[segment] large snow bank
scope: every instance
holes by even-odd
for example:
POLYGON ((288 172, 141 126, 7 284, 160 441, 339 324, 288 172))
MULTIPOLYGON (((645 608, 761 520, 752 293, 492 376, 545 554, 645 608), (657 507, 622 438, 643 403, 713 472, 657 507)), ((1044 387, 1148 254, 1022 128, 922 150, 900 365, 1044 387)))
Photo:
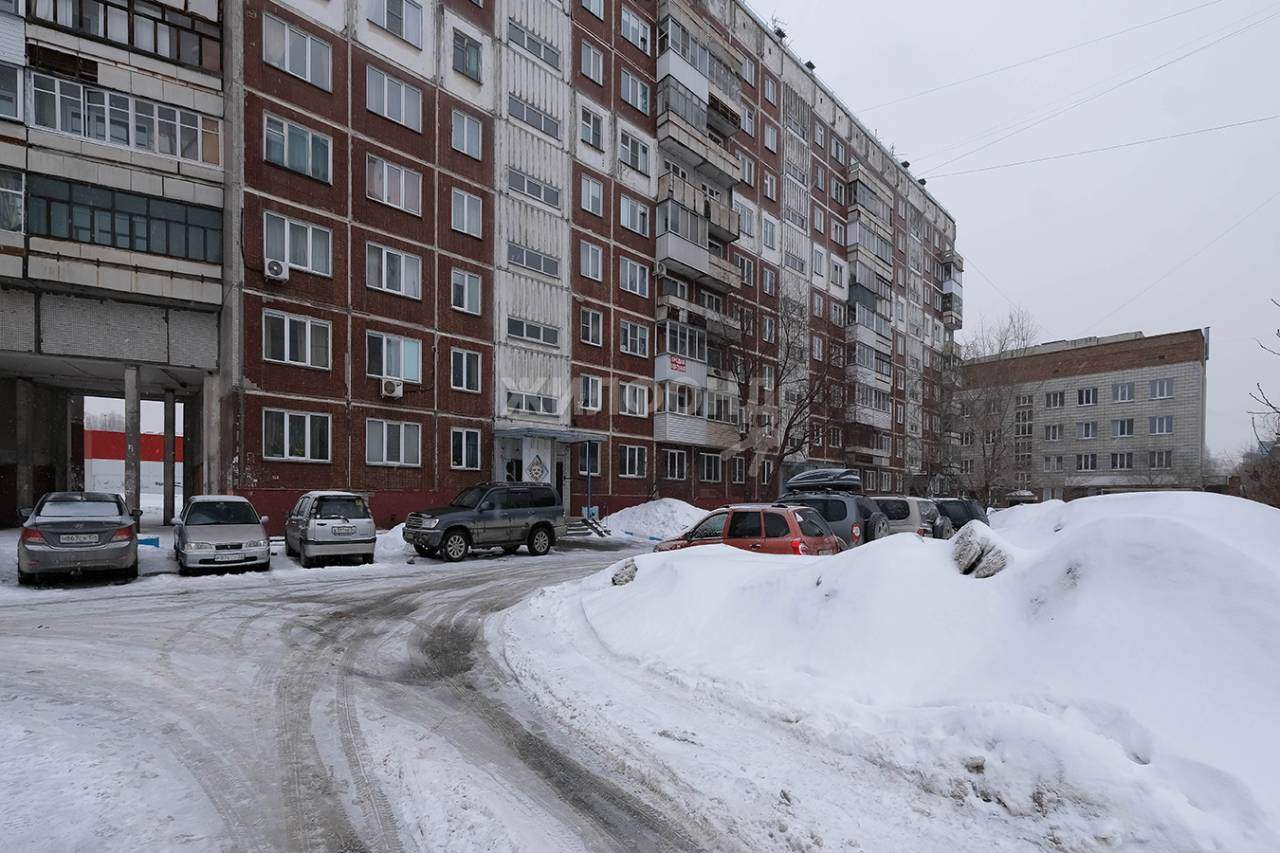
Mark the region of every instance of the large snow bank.
POLYGON ((629 537, 661 540, 675 536, 687 530, 707 514, 705 510, 678 499, 670 498, 661 498, 624 509, 603 518, 604 525, 615 534, 629 537))
POLYGON ((610 584, 611 571, 542 592, 490 625, 490 634, 523 684, 582 737, 617 752, 640 788, 658 788, 750 849, 783 849, 804 839, 834 849, 991 850, 998 849, 1224 851, 1280 850, 1280 624, 1279 511, 1242 500, 1206 494, 1147 494, 1103 497, 1010 510, 993 519, 998 536, 1014 546, 1007 569, 979 583, 956 572, 947 543, 897 535, 829 558, 764 557, 718 546, 637 557, 638 577, 623 587, 610 584))
POLYGON ((374 552, 375 562, 382 563, 402 562, 407 558, 417 555, 414 547, 403 538, 404 523, 400 523, 387 531, 377 534, 374 552))

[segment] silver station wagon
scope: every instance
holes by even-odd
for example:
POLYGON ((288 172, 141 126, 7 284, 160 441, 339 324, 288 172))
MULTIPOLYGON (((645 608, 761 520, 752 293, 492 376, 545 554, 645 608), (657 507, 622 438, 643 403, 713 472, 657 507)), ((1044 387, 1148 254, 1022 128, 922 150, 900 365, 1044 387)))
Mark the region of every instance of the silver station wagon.
POLYGON ((376 529, 367 500, 362 496, 346 491, 314 491, 303 495, 291 510, 285 525, 286 554, 296 556, 303 567, 308 568, 328 557, 355 558, 362 563, 373 563, 376 535, 376 529))
POLYGON ((238 568, 265 570, 270 569, 270 544, 264 526, 268 519, 258 514, 250 502, 243 497, 229 495, 193 496, 180 517, 174 519, 174 547, 179 573, 185 575, 201 570, 226 570, 238 568))

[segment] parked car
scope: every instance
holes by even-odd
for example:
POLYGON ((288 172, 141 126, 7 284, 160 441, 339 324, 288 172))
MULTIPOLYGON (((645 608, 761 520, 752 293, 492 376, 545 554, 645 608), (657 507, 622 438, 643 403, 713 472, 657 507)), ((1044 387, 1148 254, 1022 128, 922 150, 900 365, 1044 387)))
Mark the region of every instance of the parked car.
POLYGON ((843 547, 842 542, 813 507, 783 503, 732 505, 715 510, 682 535, 659 543, 653 550, 659 552, 711 544, 723 544, 749 551, 772 554, 827 555, 838 553, 843 547))
POLYGON ((544 556, 565 532, 567 525, 563 505, 557 492, 547 484, 527 482, 489 482, 463 489, 447 506, 427 509, 408 514, 403 536, 421 556, 440 556, 451 562, 462 561, 473 547, 501 547, 506 554, 512 554, 523 544, 533 556, 544 556))
POLYGON ((954 529, 958 530, 970 521, 977 520, 989 525, 989 518, 987 513, 980 502, 971 498, 933 498, 934 502, 942 514, 949 518, 954 529))
POLYGON ((949 539, 954 530, 950 519, 940 513, 937 507, 931 499, 903 496, 874 496, 874 501, 884 513, 888 521, 890 533, 911 533, 941 539, 949 539))
POLYGON ((361 563, 373 563, 376 538, 376 531, 368 502, 364 497, 351 492, 335 491, 312 491, 302 496, 291 510, 285 525, 285 546, 287 555, 297 557, 303 568, 309 568, 326 558, 339 557, 346 558, 355 557, 361 563))
POLYGON ((258 514, 250 502, 244 497, 228 495, 193 496, 180 517, 174 519, 174 548, 179 574, 186 575, 198 569, 248 568, 258 570, 270 569, 270 543, 264 527, 269 518, 258 514))
POLYGON ((96 492, 55 492, 44 495, 36 506, 22 511, 23 523, 18 544, 18 581, 25 585, 33 584, 50 575, 111 574, 130 580, 138 576, 136 521, 142 515, 139 510, 128 510, 120 496, 96 492))
POLYGON ((809 506, 817 510, 847 548, 889 535, 887 517, 872 500, 861 493, 861 477, 855 469, 826 468, 807 471, 788 480, 784 486, 784 495, 780 500, 786 503, 809 506))

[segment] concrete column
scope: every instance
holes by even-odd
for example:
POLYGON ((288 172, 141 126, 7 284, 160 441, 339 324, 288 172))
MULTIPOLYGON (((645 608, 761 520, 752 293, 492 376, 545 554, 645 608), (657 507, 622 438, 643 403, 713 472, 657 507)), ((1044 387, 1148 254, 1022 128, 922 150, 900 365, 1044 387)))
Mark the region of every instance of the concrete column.
POLYGON ((140 404, 139 369, 135 364, 125 367, 124 385, 125 389, 125 449, 124 486, 126 506, 130 511, 140 507, 140 404))
POLYGON ((66 401, 67 412, 66 417, 65 466, 66 470, 66 489, 73 490, 85 490, 84 440, 84 396, 77 394, 68 394, 66 401))
POLYGON ((175 514, 175 434, 176 404, 174 391, 166 390, 164 394, 164 450, 163 473, 163 524, 169 525, 175 514))
POLYGON ((201 432, 201 443, 203 474, 203 489, 205 494, 217 494, 229 491, 228 485, 224 481, 220 458, 221 436, 221 405, 219 376, 209 373, 204 378, 201 396, 202 400, 201 410, 203 421, 201 432))
POLYGON ((198 474, 202 451, 201 430, 203 418, 203 400, 200 395, 184 399, 184 418, 183 422, 184 438, 184 458, 183 462, 184 480, 184 502, 194 495, 204 493, 203 484, 198 478, 198 474))
POLYGON ((15 442, 15 501, 18 509, 34 506, 36 496, 34 492, 34 469, 32 444, 34 436, 33 429, 36 416, 34 387, 29 379, 17 379, 15 383, 15 407, 14 416, 16 429, 15 442))

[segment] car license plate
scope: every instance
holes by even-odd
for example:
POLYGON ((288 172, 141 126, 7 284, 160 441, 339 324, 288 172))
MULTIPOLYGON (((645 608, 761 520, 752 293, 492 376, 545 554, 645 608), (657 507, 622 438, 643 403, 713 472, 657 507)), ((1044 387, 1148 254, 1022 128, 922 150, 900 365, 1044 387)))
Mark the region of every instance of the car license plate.
POLYGON ((95 544, 98 540, 97 534, 64 534, 59 536, 59 540, 60 544, 95 544))
POLYGON ((213 557, 215 562, 229 562, 238 561, 243 559, 243 555, 238 553, 223 553, 221 554, 217 554, 213 557))
POLYGON ((355 526, 336 526, 332 528, 333 534, 340 536, 353 535, 355 532, 355 526))
POLYGON ((833 555, 835 552, 831 549, 818 549, 818 555, 822 556, 826 556, 833 555))

